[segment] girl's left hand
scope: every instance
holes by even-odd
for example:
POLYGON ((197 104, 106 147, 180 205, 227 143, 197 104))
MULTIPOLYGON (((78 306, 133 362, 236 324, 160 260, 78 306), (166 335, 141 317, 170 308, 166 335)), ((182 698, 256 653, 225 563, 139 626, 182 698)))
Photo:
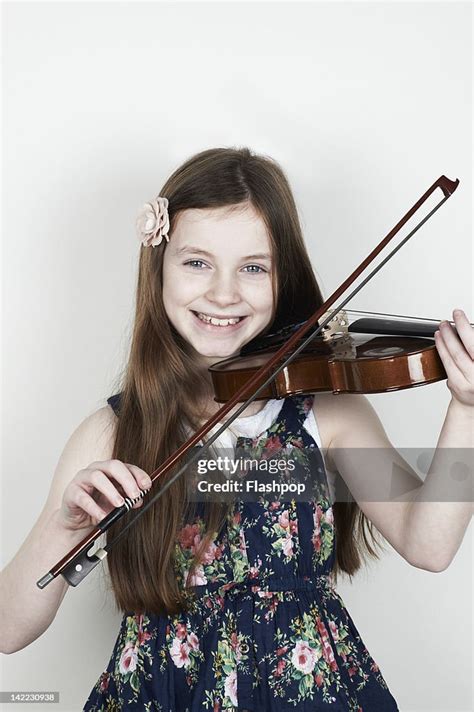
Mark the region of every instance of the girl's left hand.
POLYGON ((451 392, 453 399, 465 406, 474 406, 474 328, 470 324, 464 312, 459 309, 454 309, 453 315, 456 331, 447 320, 440 323, 439 331, 435 332, 435 344, 447 374, 447 386, 451 392))

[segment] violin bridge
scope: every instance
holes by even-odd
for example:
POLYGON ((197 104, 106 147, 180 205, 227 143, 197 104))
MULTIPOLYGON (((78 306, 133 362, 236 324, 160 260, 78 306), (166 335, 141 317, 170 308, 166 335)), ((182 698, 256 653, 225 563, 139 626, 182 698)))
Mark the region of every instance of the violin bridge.
MULTIPOLYGON (((344 310, 340 310, 322 330, 322 336, 325 341, 331 341, 334 337, 339 336, 348 335, 349 321, 347 314, 344 310)), ((331 313, 331 309, 322 315, 320 319, 320 323, 327 319, 331 313)))

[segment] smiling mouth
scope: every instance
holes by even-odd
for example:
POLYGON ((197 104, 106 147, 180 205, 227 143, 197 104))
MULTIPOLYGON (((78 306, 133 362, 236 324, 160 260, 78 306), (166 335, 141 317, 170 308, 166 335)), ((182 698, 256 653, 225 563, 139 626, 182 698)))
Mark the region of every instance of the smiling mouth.
POLYGON ((246 316, 223 318, 218 318, 201 312, 197 312, 192 310, 192 313, 201 321, 206 324, 221 327, 226 327, 233 326, 239 323, 246 318, 246 316))

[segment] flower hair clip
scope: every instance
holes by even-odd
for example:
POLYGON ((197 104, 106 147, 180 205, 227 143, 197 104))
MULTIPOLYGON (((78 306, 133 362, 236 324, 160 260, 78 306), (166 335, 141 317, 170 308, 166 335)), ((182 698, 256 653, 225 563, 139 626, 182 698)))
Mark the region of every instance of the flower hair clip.
POLYGON ((139 213, 136 223, 137 235, 140 242, 145 247, 152 246, 154 247, 162 243, 163 236, 169 243, 169 230, 168 199, 158 195, 154 200, 145 204, 139 213))

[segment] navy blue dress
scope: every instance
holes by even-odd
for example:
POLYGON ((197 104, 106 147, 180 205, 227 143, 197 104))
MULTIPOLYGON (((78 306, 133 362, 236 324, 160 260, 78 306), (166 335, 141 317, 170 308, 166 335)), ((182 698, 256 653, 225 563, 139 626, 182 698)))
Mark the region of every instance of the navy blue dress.
MULTIPOLYGON (((399 710, 378 666, 368 652, 342 600, 335 589, 331 573, 335 555, 335 532, 328 481, 319 447, 303 426, 313 402, 313 396, 288 396, 273 425, 254 438, 239 437, 235 448, 261 456, 263 451, 289 449, 301 466, 311 473, 317 494, 308 501, 271 501, 262 497, 250 501, 236 500, 224 526, 206 550, 191 582, 196 595, 189 611, 171 616, 139 615, 132 611, 125 612, 110 661, 95 685, 83 709, 87 712, 144 711, 176 712, 231 711, 286 712, 297 710, 301 712, 393 712, 399 710)), ((200 514, 182 525, 175 547, 175 564, 178 581, 185 582, 194 553, 205 531, 200 514)), ((108 400, 116 408, 116 396, 108 400)))

